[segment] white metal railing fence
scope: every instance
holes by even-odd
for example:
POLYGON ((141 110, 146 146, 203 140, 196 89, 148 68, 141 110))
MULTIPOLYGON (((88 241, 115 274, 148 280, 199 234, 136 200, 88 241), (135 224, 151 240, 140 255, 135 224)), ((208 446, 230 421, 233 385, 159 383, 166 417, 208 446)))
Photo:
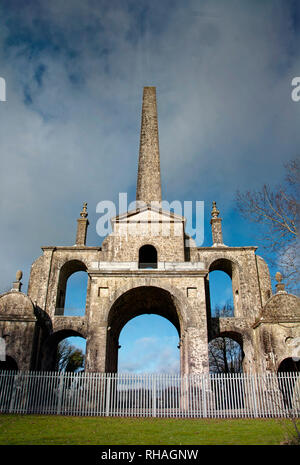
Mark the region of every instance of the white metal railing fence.
POLYGON ((131 374, 85 373, 0 371, 0 413, 80 415, 85 416, 118 416, 220 418, 279 417, 300 417, 300 373, 261 374, 205 374, 191 375, 167 374, 139 375, 131 374))

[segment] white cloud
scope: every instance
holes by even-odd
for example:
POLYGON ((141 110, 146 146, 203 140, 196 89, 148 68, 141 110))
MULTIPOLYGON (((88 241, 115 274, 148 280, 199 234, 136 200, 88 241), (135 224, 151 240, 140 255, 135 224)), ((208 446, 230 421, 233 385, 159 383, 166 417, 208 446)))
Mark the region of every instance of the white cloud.
POLYGON ((177 347, 178 342, 178 338, 173 336, 162 336, 143 337, 132 341, 131 348, 130 348, 123 352, 119 350, 119 365, 118 372, 124 372, 149 373, 170 373, 179 372, 179 351, 177 347))
POLYGON ((135 342, 136 345, 142 345, 151 346, 152 344, 156 344, 158 341, 157 337, 142 337, 144 338, 137 339, 135 342))

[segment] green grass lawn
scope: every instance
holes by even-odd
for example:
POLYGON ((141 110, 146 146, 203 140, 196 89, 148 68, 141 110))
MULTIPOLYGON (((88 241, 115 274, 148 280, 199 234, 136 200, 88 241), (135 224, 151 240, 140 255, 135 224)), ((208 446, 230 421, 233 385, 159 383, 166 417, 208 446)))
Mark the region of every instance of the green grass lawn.
POLYGON ((288 430, 293 433, 292 424, 288 420, 270 419, 172 419, 150 418, 125 418, 83 417, 24 415, 5 415, 0 415, 0 445, 7 445, 273 445, 280 444, 287 436, 288 430))

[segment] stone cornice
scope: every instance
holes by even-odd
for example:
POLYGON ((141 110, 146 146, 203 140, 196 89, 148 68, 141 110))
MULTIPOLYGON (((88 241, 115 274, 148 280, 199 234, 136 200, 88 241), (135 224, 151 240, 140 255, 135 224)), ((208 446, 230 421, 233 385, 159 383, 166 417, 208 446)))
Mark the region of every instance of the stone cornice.
POLYGON ((175 277, 173 276, 182 277, 190 277, 188 276, 202 277, 206 276, 208 272, 207 270, 188 270, 184 271, 182 270, 178 271, 154 270, 106 270, 108 271, 100 270, 88 270, 88 274, 92 277, 105 277, 109 276, 124 277, 122 276, 131 277, 142 277, 140 278, 149 277, 154 278, 175 277))
POLYGON ((236 247, 221 245, 217 246, 203 247, 197 247, 197 250, 200 251, 211 251, 215 253, 219 250, 226 251, 245 250, 256 250, 259 248, 256 246, 238 246, 236 247))
POLYGON ((23 315, 9 314, 5 314, 7 315, 0 315, 0 321, 10 321, 29 322, 35 322, 38 320, 34 317, 27 317, 23 315))
POLYGON ((255 321, 253 325, 252 324, 253 329, 257 328, 259 325, 264 324, 273 324, 290 323, 294 324, 295 323, 300 323, 300 318, 294 317, 291 316, 290 318, 286 317, 272 318, 259 318, 261 319, 255 321))
POLYGON ((43 246, 40 248, 44 251, 45 250, 52 250, 65 251, 63 250, 70 251, 88 251, 90 250, 101 251, 101 247, 97 246, 88 246, 74 245, 72 246, 43 246))

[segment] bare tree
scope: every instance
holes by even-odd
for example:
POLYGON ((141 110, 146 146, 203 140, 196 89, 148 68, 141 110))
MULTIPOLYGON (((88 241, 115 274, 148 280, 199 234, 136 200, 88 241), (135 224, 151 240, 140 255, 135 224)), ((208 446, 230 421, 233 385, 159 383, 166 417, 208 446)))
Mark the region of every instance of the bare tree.
POLYGON ((299 223, 300 201, 300 159, 298 158, 285 164, 285 179, 281 186, 271 189, 266 183, 260 191, 249 191, 242 193, 237 190, 236 197, 236 207, 243 217, 259 225, 259 239, 267 255, 269 262, 279 268, 283 275, 286 283, 287 289, 295 293, 299 294, 299 223))
POLYGON ((70 344, 67 340, 63 340, 58 344, 57 353, 56 364, 55 366, 56 370, 70 372, 74 372, 84 367, 84 362, 85 358, 84 354, 81 350, 70 344))
POLYGON ((209 343, 209 359, 210 371, 214 373, 237 373, 242 372, 242 356, 240 347, 238 343, 232 339, 224 336, 219 336, 221 337, 216 338, 209 343))
MULTIPOLYGON (((242 372, 242 349, 238 342, 228 337, 222 335, 209 342, 209 361, 210 371, 214 373, 237 373, 242 372)), ((213 313, 216 318, 223 317, 229 317, 233 315, 233 306, 228 302, 222 307, 216 306, 213 313)))

